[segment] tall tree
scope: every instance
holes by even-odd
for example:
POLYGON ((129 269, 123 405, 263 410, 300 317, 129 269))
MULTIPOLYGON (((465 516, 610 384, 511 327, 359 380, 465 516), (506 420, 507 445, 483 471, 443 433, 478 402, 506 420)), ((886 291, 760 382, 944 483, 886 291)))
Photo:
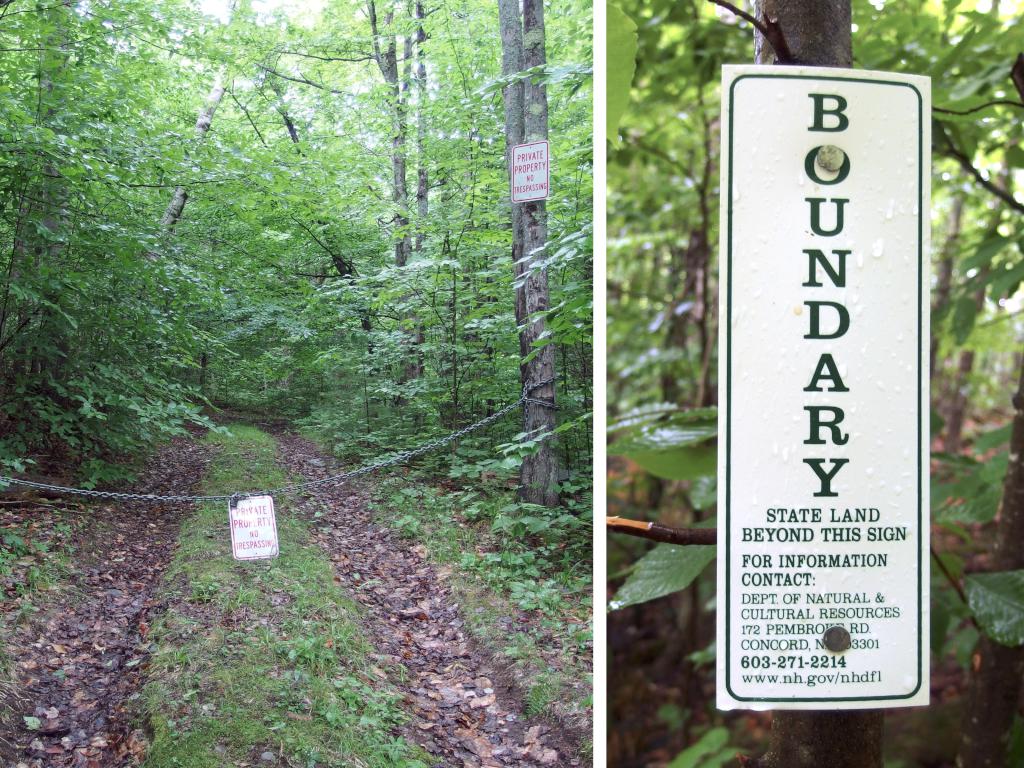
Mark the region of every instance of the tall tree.
MULTIPOLYGON (((222 68, 215 76, 214 84, 198 114, 194 129, 197 142, 201 141, 210 129, 214 115, 225 94, 225 72, 222 68)), ((184 184, 178 184, 175 188, 171 199, 160 221, 160 227, 165 232, 172 233, 181 217, 188 198, 188 190, 184 184)), ((149 257, 153 258, 157 255, 150 252, 149 257)))
MULTIPOLYGON (((773 713, 771 751, 761 760, 766 768, 816 768, 826 764, 837 768, 879 768, 882 764, 882 741, 883 713, 879 711, 841 711, 790 711, 773 713)), ((757 4, 757 17, 763 21, 771 21, 780 30, 794 59, 802 63, 819 66, 848 67, 853 65, 851 28, 852 16, 850 0, 760 0, 757 4)), ((755 54, 759 64, 775 63, 777 51, 759 33, 755 38, 755 54)))
POLYGON ((426 152, 426 134, 427 130, 426 119, 428 94, 424 45, 427 39, 424 27, 425 14, 423 0, 415 0, 414 11, 416 22, 415 45, 416 54, 415 68, 417 124, 417 189, 416 193, 417 207, 417 222, 415 242, 415 251, 422 252, 425 236, 425 227, 429 210, 429 175, 428 158, 426 152))
MULTIPOLYGON (((519 294, 516 301, 522 359, 521 378, 523 385, 529 387, 546 382, 532 391, 532 399, 524 403, 524 430, 530 439, 540 439, 537 450, 524 458, 520 475, 520 495, 526 501, 551 506, 558 505, 558 464, 552 436, 555 425, 555 360, 553 346, 540 343, 545 330, 545 314, 550 307, 547 270, 544 261, 548 233, 546 203, 541 200, 513 205, 513 262, 522 267, 516 276, 519 294)), ((524 0, 521 20, 517 1, 500 0, 499 8, 503 53, 503 75, 519 80, 515 85, 506 86, 506 152, 509 171, 511 176, 511 148, 518 143, 546 140, 548 136, 548 108, 546 87, 540 78, 518 76, 521 70, 541 70, 546 64, 543 0, 524 0), (522 111, 517 115, 519 92, 511 90, 517 85, 522 87, 522 111)))
POLYGON ((367 9, 371 28, 373 57, 388 88, 388 101, 391 112, 392 130, 391 147, 392 183, 392 197, 395 207, 394 219, 395 231, 395 264, 400 267, 405 266, 411 253, 411 240, 409 228, 407 173, 407 146, 408 121, 405 89, 400 79, 398 52, 398 36, 396 28, 396 12, 397 0, 384 0, 389 3, 382 21, 379 16, 376 0, 368 0, 367 9))

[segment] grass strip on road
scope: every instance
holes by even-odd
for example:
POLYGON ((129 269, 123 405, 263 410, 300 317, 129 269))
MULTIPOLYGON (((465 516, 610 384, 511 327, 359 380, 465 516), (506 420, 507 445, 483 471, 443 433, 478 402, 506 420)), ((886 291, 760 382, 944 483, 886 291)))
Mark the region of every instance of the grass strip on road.
MULTIPOLYGON (((144 765, 148 768, 259 765, 426 768, 427 761, 420 749, 396 736, 398 726, 404 719, 399 696, 384 680, 362 628, 357 607, 334 582, 331 563, 310 539, 306 523, 291 515, 285 498, 274 498, 281 556, 271 561, 236 562, 231 556, 226 504, 203 504, 182 527, 180 547, 166 577, 164 596, 170 606, 149 636, 156 643, 142 700, 154 737, 144 765)), ((288 479, 275 463, 275 441, 252 427, 232 426, 228 435, 210 434, 206 437, 220 449, 202 489, 203 494, 221 494, 243 489, 282 486, 288 479)))

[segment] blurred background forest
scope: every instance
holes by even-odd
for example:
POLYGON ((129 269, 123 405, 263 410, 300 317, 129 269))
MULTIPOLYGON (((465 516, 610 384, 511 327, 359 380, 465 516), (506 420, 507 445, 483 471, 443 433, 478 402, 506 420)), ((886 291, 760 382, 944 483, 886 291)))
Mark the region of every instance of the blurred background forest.
MULTIPOLYGON (((1020 2, 857 0, 853 4, 854 67, 929 75, 933 86, 932 269, 932 706, 890 711, 886 718, 886 768, 953 765, 965 716, 969 673, 985 634, 1009 652, 1011 724, 1000 737, 1007 740, 1007 765, 1024 766, 1024 731, 1019 713, 1021 646, 1024 642, 1024 571, 993 573, 992 547, 1008 515, 998 514, 1007 469, 1013 404, 1022 366, 1024 249, 1019 226, 1024 206, 1015 194, 1024 157, 1021 139, 1022 95, 1010 75, 1024 42, 1020 2), (993 629, 991 604, 998 600, 1001 631, 993 629)), ((719 88, 721 64, 754 62, 753 28, 728 11, 701 0, 624 0, 609 8, 608 289, 609 514, 683 527, 715 525, 719 88), (635 74, 630 81, 636 39, 635 74)), ((765 745, 771 715, 738 711, 725 716, 714 709, 714 547, 677 547, 609 533, 609 766, 734 766, 736 752, 759 753, 765 745)))

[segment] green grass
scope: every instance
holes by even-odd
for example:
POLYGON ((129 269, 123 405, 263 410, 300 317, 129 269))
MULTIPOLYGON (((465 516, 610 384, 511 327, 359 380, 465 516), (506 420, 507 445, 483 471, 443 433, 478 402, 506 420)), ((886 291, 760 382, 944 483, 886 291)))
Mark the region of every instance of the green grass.
MULTIPOLYGON (((52 509, 47 514, 58 517, 60 522, 42 526, 42 534, 31 526, 21 526, 4 529, 0 538, 0 576, 6 576, 24 566, 16 587, 16 598, 24 598, 41 591, 45 591, 64 580, 69 572, 68 565, 71 546, 74 518, 62 509, 52 509)), ((5 601, 0 595, 0 603, 5 601)))
MULTIPOLYGON (((426 767, 424 754, 394 734, 404 718, 397 693, 371 672, 377 663, 361 629, 358 609, 334 583, 331 563, 310 539, 305 523, 291 515, 284 499, 275 498, 281 556, 271 561, 236 562, 231 557, 225 504, 204 504, 182 527, 181 543, 165 581, 165 595, 171 606, 150 635, 156 644, 143 694, 144 708, 154 736, 145 764, 146 768, 214 768, 239 763, 260 764, 260 754, 269 752, 289 766, 426 767)), ((210 494, 283 484, 287 479, 274 462, 274 440, 255 428, 234 426, 228 435, 210 435, 206 438, 220 448, 202 492, 210 494)))

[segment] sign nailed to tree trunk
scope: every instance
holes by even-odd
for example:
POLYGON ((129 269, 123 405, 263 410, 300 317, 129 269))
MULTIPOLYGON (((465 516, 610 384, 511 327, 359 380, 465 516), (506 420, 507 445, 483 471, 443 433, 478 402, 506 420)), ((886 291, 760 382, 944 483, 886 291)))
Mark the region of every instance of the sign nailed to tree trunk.
POLYGON ((545 200, 549 197, 550 175, 549 152, 549 142, 545 140, 514 146, 512 154, 512 203, 518 203, 545 200))
POLYGON ((723 709, 849 709, 922 705, 928 703, 928 274, 930 99, 928 78, 859 70, 801 67, 726 66, 723 71, 719 408, 718 706, 723 709))

